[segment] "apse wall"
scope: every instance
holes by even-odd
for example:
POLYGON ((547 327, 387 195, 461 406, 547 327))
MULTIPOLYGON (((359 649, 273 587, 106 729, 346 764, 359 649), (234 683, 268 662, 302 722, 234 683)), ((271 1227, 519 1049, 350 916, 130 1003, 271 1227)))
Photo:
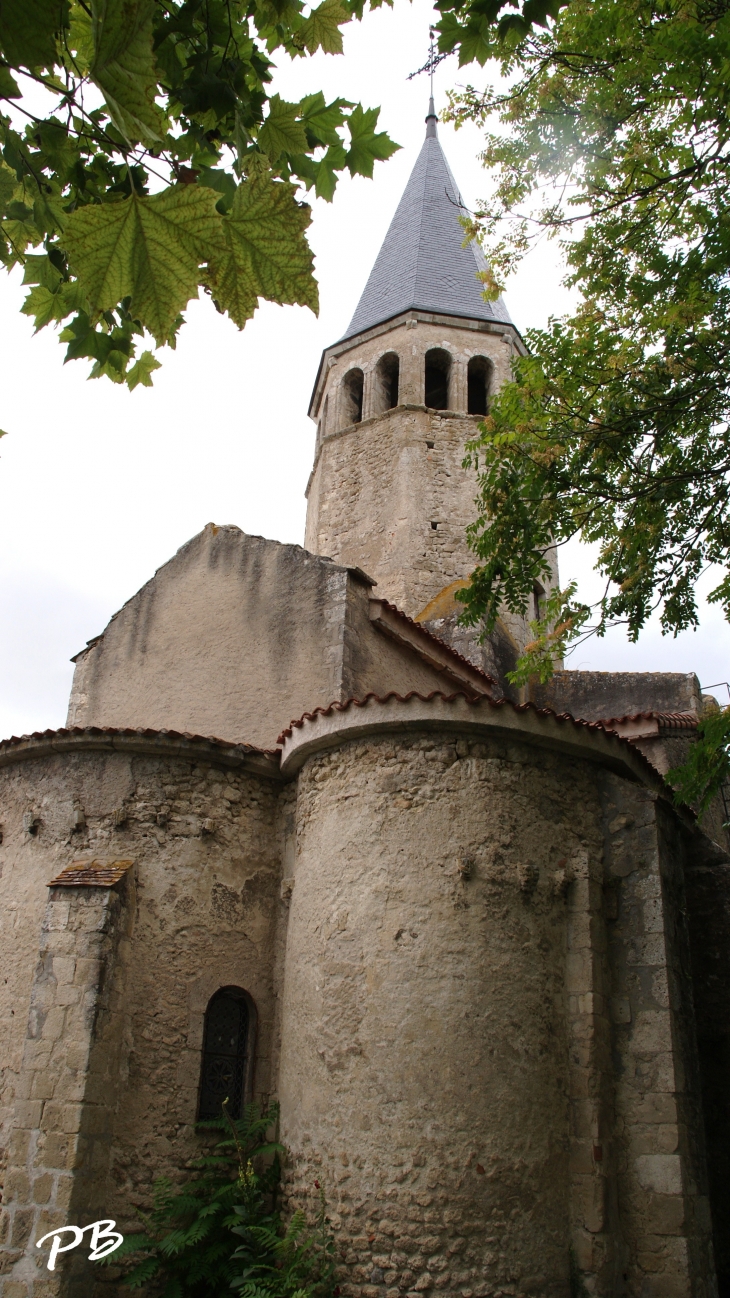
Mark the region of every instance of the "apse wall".
POLYGON ((203 1147, 196 1131, 206 1006, 221 988, 240 989, 249 1004, 245 1098, 268 1099, 275 1087, 271 1069, 275 1018, 274 975, 280 872, 277 812, 280 787, 275 762, 241 748, 178 736, 91 731, 16 742, 0 748, 0 790, 4 835, 0 884, 2 1140, 8 1162, 4 1177, 5 1273, 21 1292, 84 1298, 110 1291, 108 1272, 73 1254, 50 1276, 31 1244, 53 1226, 113 1216, 124 1234, 140 1229, 137 1207, 150 1204, 153 1182, 161 1173, 176 1176, 203 1147), (73 876, 62 873, 73 863, 80 863, 73 876))
POLYGON ((279 1083, 283 1139, 290 1151, 286 1202, 314 1210, 321 1187, 336 1231, 345 1298, 393 1298, 405 1294, 564 1296, 580 1281, 593 1294, 713 1295, 708 1203, 681 860, 682 838, 675 820, 671 847, 657 821, 656 794, 634 777, 644 759, 603 732, 488 703, 372 701, 368 707, 306 720, 285 737, 283 768, 301 764, 296 816, 297 842, 286 950, 279 1083), (623 777, 615 772, 622 752, 627 759, 623 777))

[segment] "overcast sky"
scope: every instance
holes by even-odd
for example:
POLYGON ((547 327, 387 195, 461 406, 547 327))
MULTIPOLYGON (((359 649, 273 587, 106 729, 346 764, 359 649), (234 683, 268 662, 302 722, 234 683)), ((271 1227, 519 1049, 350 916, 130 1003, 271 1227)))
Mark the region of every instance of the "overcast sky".
MULTIPOLYGON (((285 542, 302 542, 305 513, 304 489, 311 464, 314 430, 305 413, 321 350, 345 331, 420 147, 428 94, 428 78, 405 79, 426 59, 431 8, 421 0, 396 0, 394 11, 384 8, 347 28, 344 59, 320 56, 281 67, 273 88, 292 101, 316 89, 382 107, 381 124, 404 148, 388 163, 376 165, 374 180, 341 180, 332 205, 316 201, 311 236, 322 300, 319 320, 304 308, 263 305, 242 334, 206 300, 191 303, 176 352, 167 352, 153 388, 129 392, 103 380, 87 382, 88 362, 62 363, 63 349, 50 328, 33 338, 31 322, 18 312, 24 295, 17 276, 0 279, 0 350, 3 366, 0 424, 10 434, 0 441, 0 601, 4 613, 0 633, 0 736, 64 725, 72 668, 69 660, 176 549, 211 520, 285 542)), ((700 631, 670 640, 651 628, 635 647, 620 633, 582 647, 568 665, 581 669, 697 671, 704 685, 727 678, 728 625, 711 609, 700 631)), ((534 251, 508 287, 507 303, 518 328, 539 325, 568 306, 557 249, 547 243, 534 251)), ((439 125, 440 140, 468 205, 489 192, 489 179, 478 163, 479 131, 439 125)), ((459 72, 455 60, 446 60, 437 72, 437 107, 443 107, 446 88, 469 80, 481 85, 487 75, 477 67, 459 72)), ((577 575, 590 594, 590 563, 577 546, 562 558, 562 580, 577 575)))

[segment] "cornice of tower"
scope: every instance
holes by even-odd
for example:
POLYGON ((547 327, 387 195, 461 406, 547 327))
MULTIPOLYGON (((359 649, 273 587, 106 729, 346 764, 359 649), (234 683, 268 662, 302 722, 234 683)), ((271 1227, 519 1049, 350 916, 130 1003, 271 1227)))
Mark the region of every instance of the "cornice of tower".
POLYGON ((511 322, 486 321, 447 313, 410 309, 359 333, 339 340, 323 350, 308 409, 309 418, 317 420, 329 370, 340 357, 379 337, 387 334, 403 326, 414 328, 420 324, 440 326, 510 339, 519 355, 527 355, 527 348, 519 331, 511 322))

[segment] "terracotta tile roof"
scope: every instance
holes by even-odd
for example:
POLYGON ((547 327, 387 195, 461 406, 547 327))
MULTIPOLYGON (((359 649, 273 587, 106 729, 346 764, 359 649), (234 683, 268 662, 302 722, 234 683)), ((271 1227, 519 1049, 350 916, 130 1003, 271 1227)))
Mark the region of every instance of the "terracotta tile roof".
POLYGON ((417 632, 430 640, 463 666, 476 673, 496 688, 499 688, 498 683, 493 676, 477 666, 420 623, 407 615, 395 605, 380 597, 377 597, 378 601, 392 613, 404 621, 417 632))
POLYGON ((49 882, 48 887, 74 887, 78 886, 95 887, 113 887, 121 881, 134 862, 126 859, 113 861, 106 861, 98 859, 74 861, 49 882))
POLYGON ((0 765, 13 760, 20 749, 26 751, 28 757, 46 752, 62 752, 78 745, 111 750, 128 749, 137 741, 144 747, 155 745, 178 756, 219 756, 237 764, 247 758, 278 759, 278 749, 263 750, 249 744, 223 740, 219 738, 166 729, 101 727, 90 726, 52 729, 20 736, 13 736, 0 742, 0 765))
MULTIPOLYGON (((282 744, 292 733, 293 729, 302 727, 305 722, 314 720, 318 716, 329 716, 336 712, 343 712, 353 707, 362 708, 372 701, 383 704, 393 699, 402 703, 415 699, 426 703, 435 698, 450 702, 459 697, 476 707, 486 703, 493 708, 505 707, 520 713, 531 712, 539 716, 551 717, 559 722, 595 731, 608 729, 603 721, 587 721, 575 718, 569 713, 557 713, 549 708, 541 708, 531 702, 516 704, 505 697, 498 699, 482 696, 478 699, 472 698, 462 691, 457 691, 447 694, 437 689, 425 695, 413 690, 402 696, 393 690, 382 697, 371 691, 361 698, 351 697, 343 702, 335 701, 324 707, 319 707, 290 722, 288 727, 277 737, 277 744, 282 744)), ((620 742, 626 742, 620 736, 616 736, 620 742)))
POLYGON ((698 718, 694 712, 670 712, 644 711, 612 718, 602 719, 597 723, 608 729, 614 729, 619 726, 637 724, 642 721, 656 721, 660 730, 689 730, 696 729, 698 724, 698 718))
MULTIPOLYGON (((325 707, 318 707, 293 721, 278 737, 277 743, 284 744, 292 735, 294 729, 302 728, 307 721, 313 721, 319 716, 326 717, 338 712, 345 712, 351 708, 365 708, 369 703, 386 704, 392 699, 402 704, 414 700, 426 703, 436 699, 449 703, 459 699, 473 708, 488 707, 492 709, 505 709, 524 714, 531 713, 537 716, 549 718, 563 726, 575 727, 581 730, 606 734, 613 743, 626 747, 631 751, 633 763, 644 769, 649 778, 648 785, 666 785, 663 776, 635 743, 611 729, 602 721, 589 721, 574 717, 569 713, 558 713, 549 708, 542 708, 530 702, 517 704, 505 697, 494 699, 488 696, 474 698, 459 690, 447 695, 437 689, 425 695, 413 690, 402 696, 393 690, 382 697, 372 692, 359 699, 354 697, 341 702, 336 700, 325 707)), ((683 812, 692 820, 697 819, 691 809, 684 807, 683 812)))

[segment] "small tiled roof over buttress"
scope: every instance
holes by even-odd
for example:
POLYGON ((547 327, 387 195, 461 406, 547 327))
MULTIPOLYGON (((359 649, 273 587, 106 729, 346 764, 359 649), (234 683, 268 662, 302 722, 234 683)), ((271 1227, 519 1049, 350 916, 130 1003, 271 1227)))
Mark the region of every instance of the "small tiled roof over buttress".
POLYGON ((486 262, 479 246, 472 241, 464 248, 465 232, 458 219, 466 210, 436 134, 436 117, 431 99, 427 120, 427 136, 354 315, 343 338, 348 338, 411 309, 487 321, 512 323, 501 298, 495 302, 486 302, 477 273, 486 269, 486 262))

